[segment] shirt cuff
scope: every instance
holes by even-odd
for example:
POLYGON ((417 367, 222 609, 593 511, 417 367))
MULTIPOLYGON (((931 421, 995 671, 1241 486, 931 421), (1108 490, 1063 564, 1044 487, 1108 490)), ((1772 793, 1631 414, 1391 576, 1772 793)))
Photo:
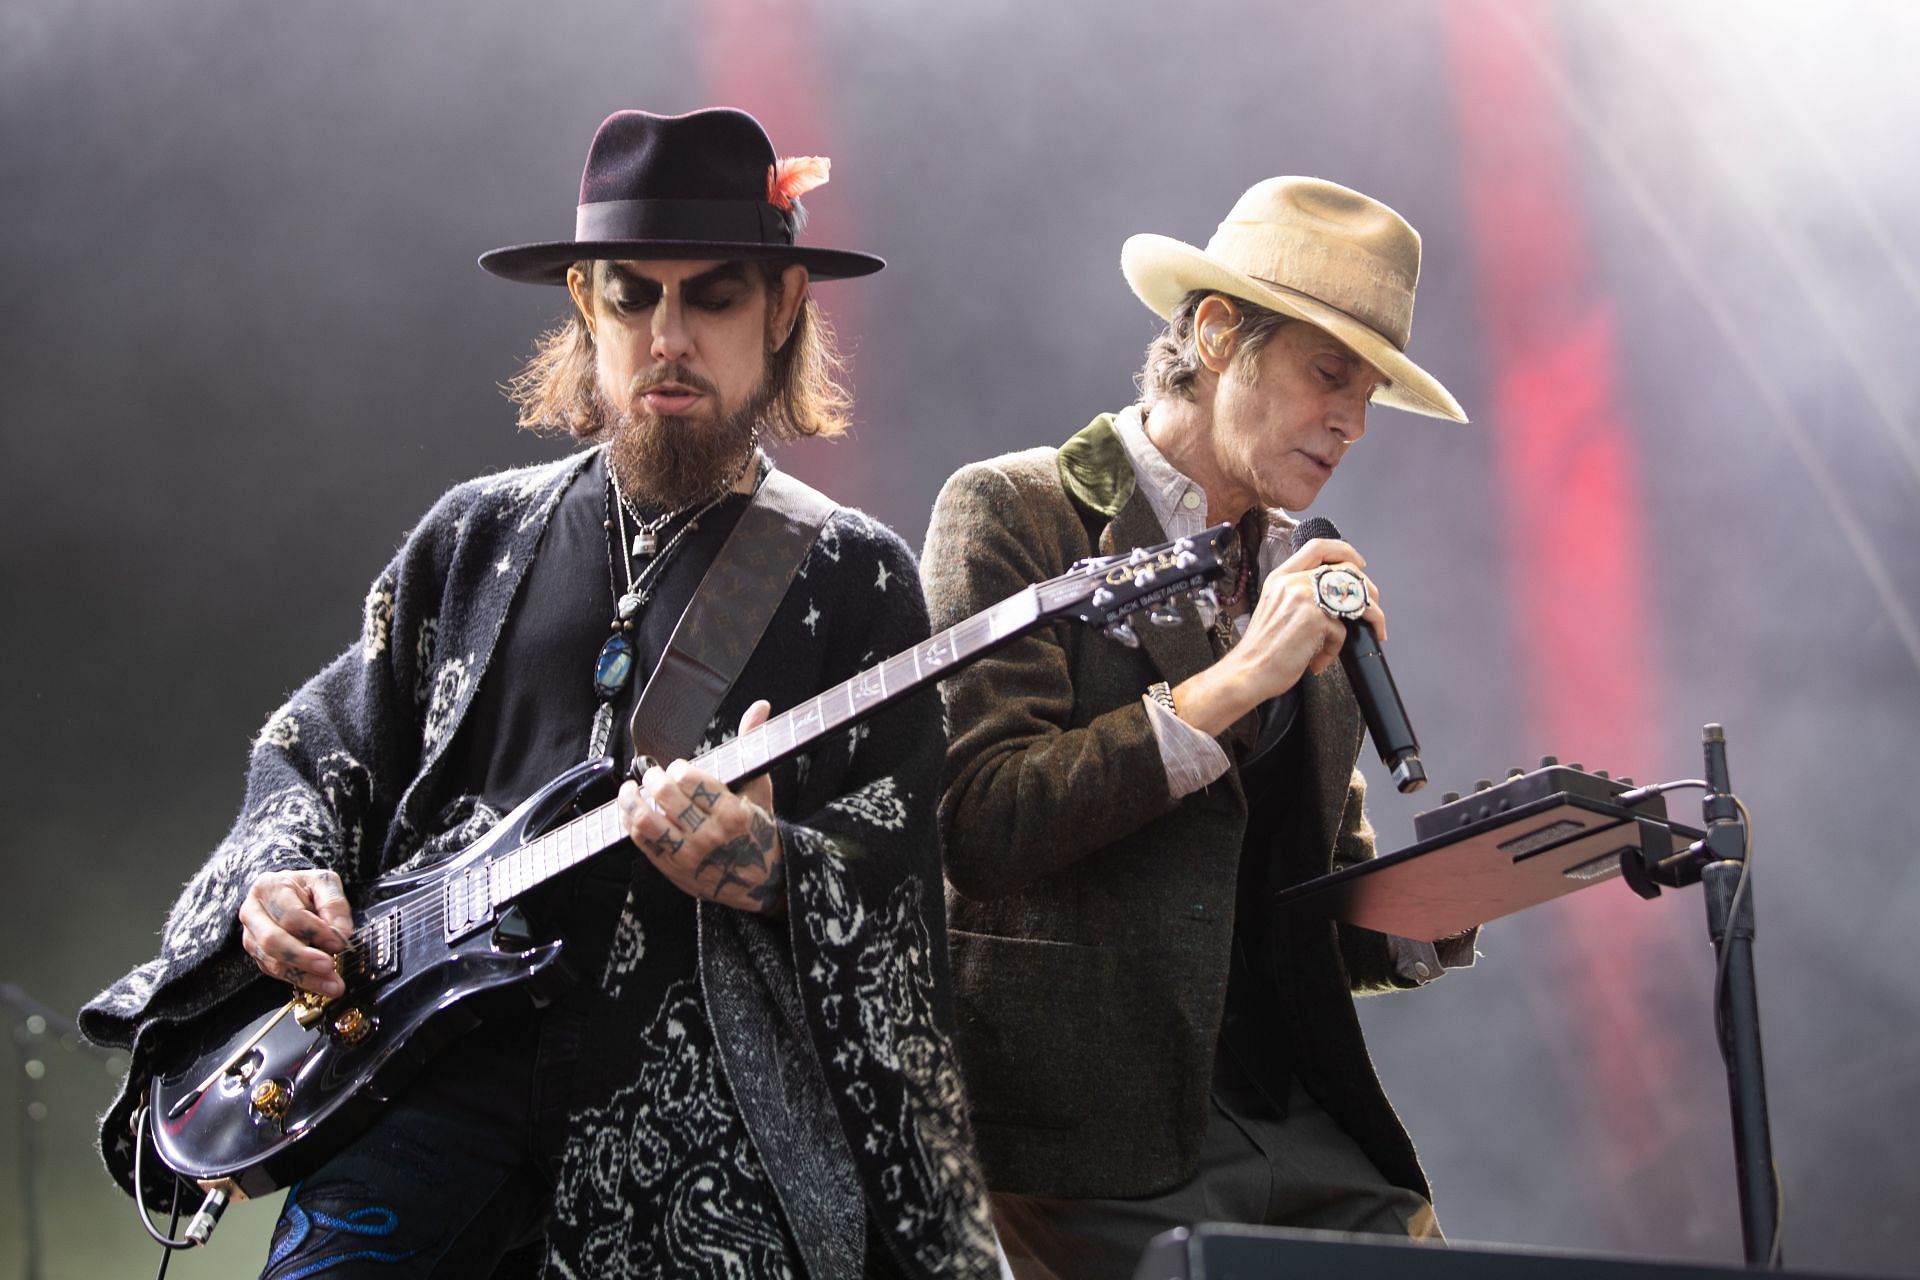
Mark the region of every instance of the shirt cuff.
POLYGON ((1143 695, 1143 701, 1166 771, 1170 796, 1177 800, 1199 790, 1226 773, 1230 765, 1228 754, 1213 737, 1187 724, 1152 697, 1143 695))
POLYGON ((1386 935, 1389 956, 1396 975, 1404 981, 1424 986, 1451 969, 1471 967, 1476 956, 1475 947, 1478 929, 1472 929, 1432 942, 1423 941, 1392 935, 1386 935))

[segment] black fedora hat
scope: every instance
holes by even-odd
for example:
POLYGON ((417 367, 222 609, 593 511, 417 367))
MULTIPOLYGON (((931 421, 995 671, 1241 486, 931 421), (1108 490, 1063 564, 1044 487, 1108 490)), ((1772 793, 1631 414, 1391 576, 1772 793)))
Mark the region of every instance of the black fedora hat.
POLYGON ((766 132, 750 114, 727 107, 671 116, 632 110, 616 112, 601 124, 591 144, 581 182, 574 239, 503 247, 481 255, 478 263, 490 273, 527 283, 563 284, 569 264, 586 259, 673 259, 774 260, 804 264, 816 279, 852 278, 881 270, 885 261, 871 254, 795 245, 798 207, 775 187, 776 155, 766 132))

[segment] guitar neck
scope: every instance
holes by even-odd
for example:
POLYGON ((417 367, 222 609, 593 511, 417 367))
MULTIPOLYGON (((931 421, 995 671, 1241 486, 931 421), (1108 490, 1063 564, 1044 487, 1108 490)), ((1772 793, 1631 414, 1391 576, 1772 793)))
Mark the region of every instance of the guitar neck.
MULTIPOLYGON (((821 693, 750 732, 731 739, 691 762, 731 787, 811 745, 828 734, 866 718, 890 702, 933 683, 1039 625, 1043 620, 1038 589, 1030 587, 821 693)), ((612 801, 494 859, 489 868, 492 901, 500 904, 612 847, 628 837, 612 801)))

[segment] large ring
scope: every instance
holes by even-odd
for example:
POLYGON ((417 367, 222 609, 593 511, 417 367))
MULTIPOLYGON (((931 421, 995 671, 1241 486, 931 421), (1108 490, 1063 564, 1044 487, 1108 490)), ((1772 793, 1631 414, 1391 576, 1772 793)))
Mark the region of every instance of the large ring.
POLYGON ((1359 621, 1369 604, 1369 597, 1364 580, 1357 574, 1343 567, 1329 565, 1317 568, 1312 574, 1318 606, 1331 618, 1344 621, 1359 621))

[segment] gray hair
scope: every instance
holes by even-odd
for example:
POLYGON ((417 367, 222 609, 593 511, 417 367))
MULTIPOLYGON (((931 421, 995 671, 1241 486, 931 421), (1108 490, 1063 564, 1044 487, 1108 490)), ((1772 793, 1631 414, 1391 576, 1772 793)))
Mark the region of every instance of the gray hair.
MULTIPOLYGON (((1148 345, 1143 366, 1134 381, 1146 406, 1166 398, 1193 399, 1193 385, 1201 366, 1194 329, 1196 312, 1203 301, 1219 291, 1197 290, 1189 292, 1172 314, 1165 329, 1148 345)), ((1294 318, 1240 298, 1219 294, 1233 303, 1239 317, 1232 330, 1238 337, 1233 357, 1233 365, 1251 371, 1251 361, 1278 330, 1294 318)))

